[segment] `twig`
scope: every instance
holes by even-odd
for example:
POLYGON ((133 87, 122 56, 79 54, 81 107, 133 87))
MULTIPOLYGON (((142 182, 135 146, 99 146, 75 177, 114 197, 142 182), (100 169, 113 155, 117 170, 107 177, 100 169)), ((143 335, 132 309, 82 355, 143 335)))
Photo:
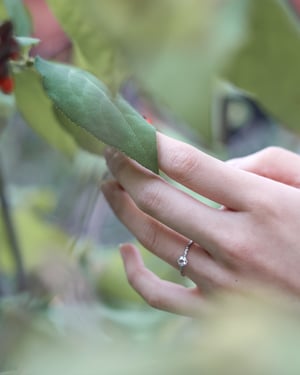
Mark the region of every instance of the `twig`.
POLYGON ((1 165, 0 166, 0 197, 2 212, 3 221, 6 231, 5 230, 7 237, 8 241, 13 257, 15 261, 16 271, 16 280, 18 291, 26 290, 26 278, 24 270, 22 258, 19 243, 16 234, 12 219, 10 210, 5 190, 5 182, 3 176, 1 165))

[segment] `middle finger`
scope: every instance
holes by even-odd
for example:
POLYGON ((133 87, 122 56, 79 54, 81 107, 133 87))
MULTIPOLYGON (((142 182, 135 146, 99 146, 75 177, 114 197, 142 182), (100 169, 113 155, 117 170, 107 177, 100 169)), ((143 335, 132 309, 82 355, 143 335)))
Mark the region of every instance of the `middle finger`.
POLYGON ((170 228, 186 237, 191 239, 198 243, 215 257, 224 257, 220 252, 220 248, 223 243, 228 243, 230 238, 229 233, 237 232, 237 226, 239 223, 234 216, 234 212, 219 210, 209 207, 182 191, 169 184, 160 177, 147 170, 134 161, 117 151, 109 148, 106 152, 106 158, 108 166, 115 177, 122 186, 129 194, 137 206, 143 211, 156 219, 170 228))

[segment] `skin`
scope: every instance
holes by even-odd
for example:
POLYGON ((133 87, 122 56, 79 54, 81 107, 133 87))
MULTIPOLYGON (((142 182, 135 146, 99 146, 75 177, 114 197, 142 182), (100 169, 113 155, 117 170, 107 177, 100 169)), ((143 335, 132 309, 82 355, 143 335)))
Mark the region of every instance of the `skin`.
POLYGON ((281 290, 293 296, 300 294, 300 247, 299 242, 300 208, 300 156, 284 149, 272 147, 244 158, 224 162, 210 156, 187 144, 157 133, 159 168, 172 179, 194 191, 222 205, 219 209, 209 207, 172 185, 112 148, 106 149, 106 161, 114 179, 103 184, 102 190, 108 202, 117 216, 147 249, 177 269, 177 260, 190 238, 195 242, 188 253, 189 264, 184 268, 185 275, 196 285, 190 288, 160 279, 144 266, 142 259, 136 247, 131 244, 123 244, 120 249, 129 283, 152 307, 186 315, 194 315, 209 308, 211 297, 218 290, 242 290, 253 283, 281 290))

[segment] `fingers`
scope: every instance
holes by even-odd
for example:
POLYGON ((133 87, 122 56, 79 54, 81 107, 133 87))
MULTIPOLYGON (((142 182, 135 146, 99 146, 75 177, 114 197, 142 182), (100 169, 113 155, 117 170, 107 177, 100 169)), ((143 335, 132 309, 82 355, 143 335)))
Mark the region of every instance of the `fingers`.
POLYGON ((231 165, 237 168, 257 174, 298 188, 300 187, 300 156, 297 154, 279 147, 270 147, 245 157, 228 160, 227 164, 231 165))
POLYGON ((262 190, 264 186, 258 186, 259 181, 250 174, 243 172, 245 171, 235 169, 223 162, 204 153, 188 144, 175 140, 160 133, 157 133, 158 155, 160 169, 170 177, 196 192, 214 201, 234 210, 243 210, 249 208, 249 200, 251 192, 258 189, 262 190))
MULTIPOLYGON (((139 210, 127 193, 124 191, 116 181, 110 181, 103 185, 102 189, 108 202, 122 223, 128 228, 144 247, 168 263, 175 268, 178 269, 177 259, 183 254, 183 251, 188 242, 188 239, 170 229, 139 210)), ((206 293, 213 289, 220 286, 224 287, 229 285, 231 279, 224 268, 217 264, 213 258, 197 244, 193 244, 188 255, 188 264, 184 269, 185 274, 206 293)))
POLYGON ((123 244, 120 249, 129 283, 142 297, 149 305, 155 308, 178 314, 193 316, 199 316, 208 306, 208 302, 204 301, 198 288, 187 288, 177 284, 162 280, 144 266, 144 264, 140 254, 136 248, 130 244, 123 244))
POLYGON ((112 154, 106 155, 109 168, 120 184, 126 190, 140 210, 151 216, 163 224, 186 237, 191 239, 213 254, 221 241, 224 241, 224 234, 227 238, 229 233, 236 231, 238 224, 233 220, 232 213, 214 209, 203 204, 194 198, 172 186, 165 181, 118 152, 112 151, 112 154), (222 231, 215 229, 222 228, 222 231))

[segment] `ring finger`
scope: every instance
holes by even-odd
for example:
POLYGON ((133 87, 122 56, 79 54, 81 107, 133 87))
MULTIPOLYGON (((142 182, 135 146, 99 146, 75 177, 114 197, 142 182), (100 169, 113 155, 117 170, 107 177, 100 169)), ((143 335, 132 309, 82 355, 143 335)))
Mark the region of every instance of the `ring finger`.
MULTIPOLYGON (((130 197, 120 186, 116 181, 111 181, 106 183, 102 186, 102 190, 107 200, 118 217, 129 230, 133 233, 143 246, 178 270, 177 260, 183 253, 183 251, 188 242, 187 238, 174 231, 146 214, 138 208, 130 197)), ((233 285, 233 278, 227 269, 223 266, 219 264, 204 250, 197 244, 193 244, 188 254, 188 265, 185 266, 184 273, 198 286, 204 291, 207 291, 218 286, 227 287, 233 285)))

